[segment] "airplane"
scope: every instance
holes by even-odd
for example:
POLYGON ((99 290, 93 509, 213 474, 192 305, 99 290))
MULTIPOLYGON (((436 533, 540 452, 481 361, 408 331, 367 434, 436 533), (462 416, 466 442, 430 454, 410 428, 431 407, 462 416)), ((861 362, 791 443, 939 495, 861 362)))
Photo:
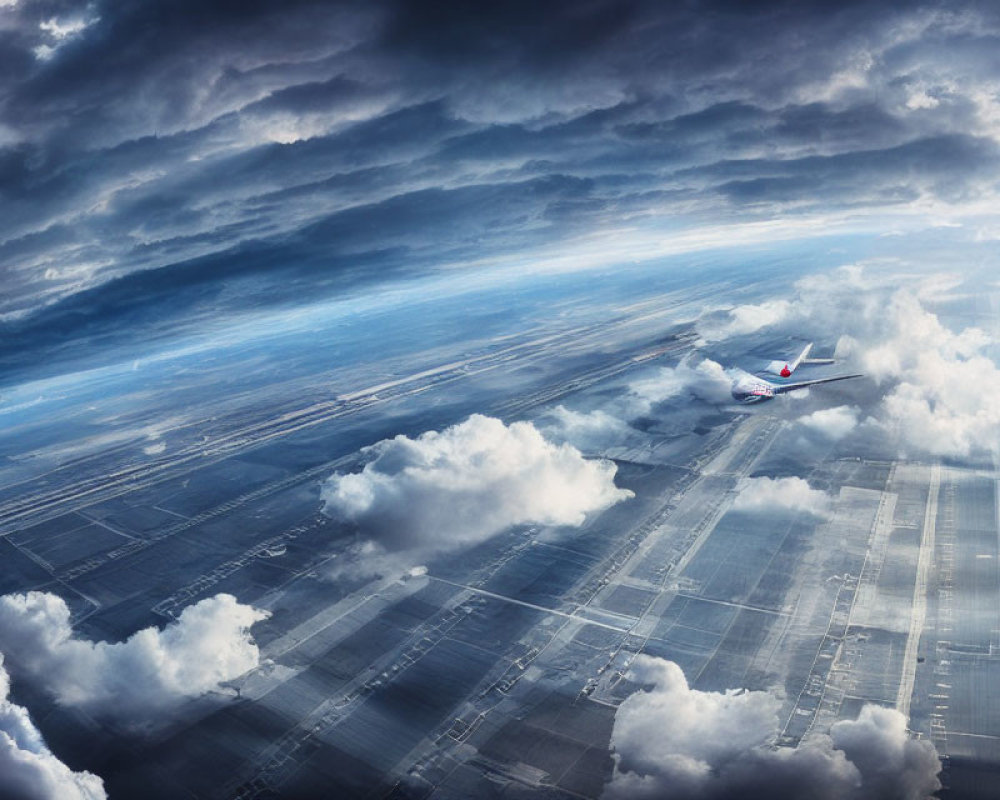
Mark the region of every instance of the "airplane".
MULTIPOLYGON (((732 384, 731 392, 734 399, 743 404, 756 403, 771 399, 777 395, 814 385, 863 377, 861 374, 844 375, 789 383, 776 383, 759 376, 743 372, 732 384)), ((764 371, 787 378, 802 364, 830 364, 835 363, 834 359, 814 359, 808 357, 813 344, 809 343, 793 361, 771 361, 764 371)))

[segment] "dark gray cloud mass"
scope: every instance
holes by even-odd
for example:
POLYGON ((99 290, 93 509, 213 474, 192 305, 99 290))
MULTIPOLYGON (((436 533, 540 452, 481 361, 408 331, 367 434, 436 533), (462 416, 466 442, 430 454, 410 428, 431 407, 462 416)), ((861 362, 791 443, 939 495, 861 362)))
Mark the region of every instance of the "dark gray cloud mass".
POLYGON ((344 285, 516 256, 544 246, 567 245, 580 233, 616 229, 660 229, 839 212, 871 213, 974 208, 993 199, 1000 166, 1000 19, 986 3, 897 3, 687 2, 444 3, 422 2, 148 2, 0 0, 0 303, 1 363, 14 364, 28 344, 52 346, 79 335, 110 335, 121 323, 174 317, 191 320, 218 310, 222 281, 230 307, 262 302, 259 276, 276 275, 269 302, 336 290, 344 285))

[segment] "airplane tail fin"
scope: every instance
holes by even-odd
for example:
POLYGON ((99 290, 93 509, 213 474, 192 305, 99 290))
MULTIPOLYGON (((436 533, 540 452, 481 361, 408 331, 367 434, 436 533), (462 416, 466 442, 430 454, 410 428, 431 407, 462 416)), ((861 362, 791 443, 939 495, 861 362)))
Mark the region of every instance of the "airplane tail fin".
POLYGON ((773 374, 786 378, 791 376, 801 363, 833 363, 820 359, 809 359, 808 356, 814 344, 810 342, 804 348, 792 361, 771 361, 766 370, 773 374))

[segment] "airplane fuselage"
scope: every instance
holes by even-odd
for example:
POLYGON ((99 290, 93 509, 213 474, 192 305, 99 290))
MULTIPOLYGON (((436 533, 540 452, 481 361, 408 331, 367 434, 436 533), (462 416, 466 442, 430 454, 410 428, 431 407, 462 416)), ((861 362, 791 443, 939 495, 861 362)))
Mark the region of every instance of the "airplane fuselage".
POLYGON ((762 402, 773 398, 775 394, 775 386, 769 382, 758 379, 754 380, 750 380, 738 381, 733 384, 731 391, 733 398, 738 402, 745 404, 762 402))
POLYGON ((862 377, 858 374, 851 374, 790 383, 773 383, 757 376, 749 375, 738 379, 732 384, 731 393, 736 401, 742 404, 749 404, 762 402, 771 399, 777 395, 817 385, 862 377))

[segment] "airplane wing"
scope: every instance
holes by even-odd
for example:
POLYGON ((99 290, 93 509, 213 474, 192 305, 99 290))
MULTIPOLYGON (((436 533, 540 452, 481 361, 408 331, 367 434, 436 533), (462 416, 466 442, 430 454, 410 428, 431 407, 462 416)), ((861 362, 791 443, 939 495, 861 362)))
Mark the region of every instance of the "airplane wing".
POLYGON ((779 394, 814 385, 856 378, 865 377, 861 374, 846 375, 816 379, 792 383, 780 384, 774 384, 774 393, 779 394))

